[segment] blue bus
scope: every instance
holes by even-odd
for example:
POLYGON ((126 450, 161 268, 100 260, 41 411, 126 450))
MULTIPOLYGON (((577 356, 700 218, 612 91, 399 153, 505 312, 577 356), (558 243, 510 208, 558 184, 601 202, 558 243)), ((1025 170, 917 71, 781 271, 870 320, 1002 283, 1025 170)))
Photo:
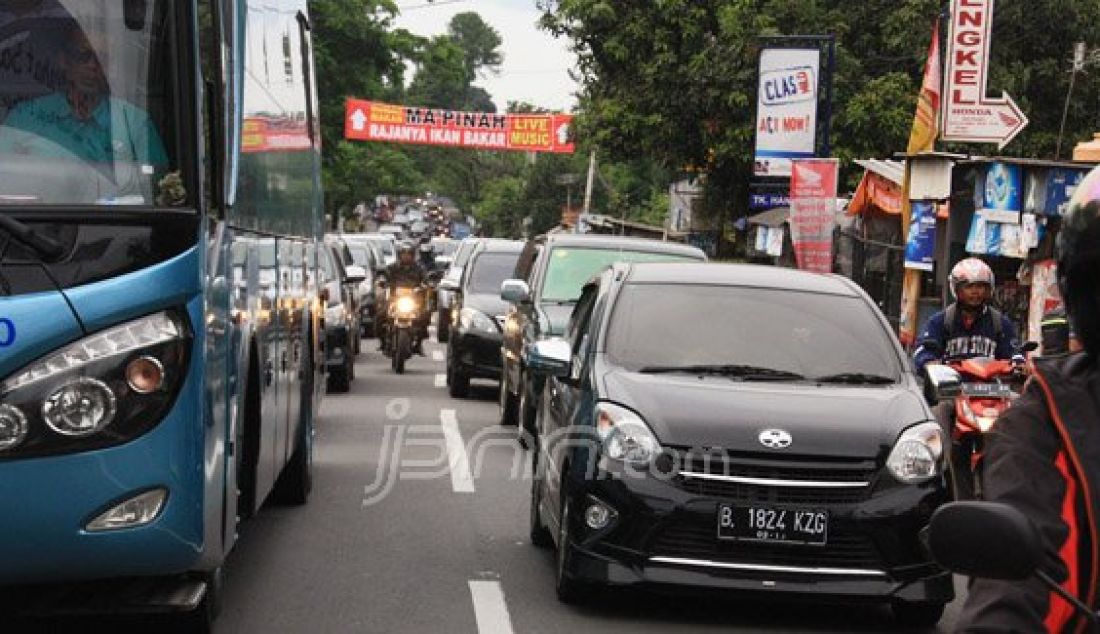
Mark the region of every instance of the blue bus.
POLYGON ((24 0, 0 3, 0 591, 24 612, 175 611, 207 629, 217 609, 223 563, 238 537, 237 526, 270 499, 302 505, 311 491, 312 429, 323 389, 322 335, 324 302, 318 281, 317 251, 323 227, 318 110, 313 73, 311 28, 305 0, 24 0))

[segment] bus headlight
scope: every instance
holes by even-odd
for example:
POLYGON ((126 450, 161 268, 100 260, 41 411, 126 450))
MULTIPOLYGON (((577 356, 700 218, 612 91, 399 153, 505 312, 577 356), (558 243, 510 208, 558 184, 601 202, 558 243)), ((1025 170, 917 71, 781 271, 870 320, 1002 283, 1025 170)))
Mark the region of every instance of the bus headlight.
POLYGON ((184 379, 189 360, 191 333, 186 315, 181 311, 165 311, 124 323, 87 336, 33 362, 0 383, 0 460, 98 449, 126 442, 146 432, 160 422, 171 407, 184 379))
POLYGON ((116 412, 116 399, 110 388, 104 383, 96 379, 84 378, 77 378, 56 390, 45 399, 42 406, 42 417, 49 428, 61 435, 77 437, 87 436, 99 432, 113 420, 116 412))
POLYGON ((28 431, 28 425, 26 417, 19 408, 0 403, 0 452, 8 450, 18 446, 26 438, 28 431))

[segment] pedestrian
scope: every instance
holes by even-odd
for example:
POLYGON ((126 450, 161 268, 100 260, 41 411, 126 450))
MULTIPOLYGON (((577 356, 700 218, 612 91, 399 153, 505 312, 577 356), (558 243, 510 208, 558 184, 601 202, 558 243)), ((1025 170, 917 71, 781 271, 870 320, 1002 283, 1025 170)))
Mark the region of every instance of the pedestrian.
MULTIPOLYGON (((1057 246, 1059 283, 1068 319, 1080 340, 1081 352, 1033 359, 1032 376, 1023 394, 987 435, 984 462, 984 499, 1014 506, 1034 522, 1044 540, 1044 550, 1050 554, 1042 569, 1094 612, 1100 605, 1100 420, 1100 244, 1100 168, 1095 169, 1079 186, 1063 219, 1057 246)), ((1073 606, 1034 578, 1025 582, 973 579, 957 628, 966 632, 1077 632, 1089 627, 1085 616, 1075 611, 1073 606)))

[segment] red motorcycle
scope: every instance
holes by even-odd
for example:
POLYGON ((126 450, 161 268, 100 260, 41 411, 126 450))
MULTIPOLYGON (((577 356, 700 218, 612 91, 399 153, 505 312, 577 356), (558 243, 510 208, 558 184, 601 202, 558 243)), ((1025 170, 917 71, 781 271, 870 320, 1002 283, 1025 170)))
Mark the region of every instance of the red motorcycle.
POLYGON ((1036 349, 1037 344, 1027 343, 1013 360, 1008 360, 980 357, 949 361, 939 367, 940 376, 934 380, 939 401, 954 400, 951 415, 951 446, 949 451, 950 467, 957 499, 981 499, 982 477, 981 464, 985 434, 991 430, 999 417, 1019 395, 1027 375, 1024 355, 1036 349))

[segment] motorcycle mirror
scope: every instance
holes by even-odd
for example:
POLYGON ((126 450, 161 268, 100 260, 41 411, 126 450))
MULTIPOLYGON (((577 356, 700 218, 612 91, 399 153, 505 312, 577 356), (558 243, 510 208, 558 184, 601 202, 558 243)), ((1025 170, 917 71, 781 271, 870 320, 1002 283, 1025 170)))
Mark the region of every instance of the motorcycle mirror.
POLYGON ((1025 354, 1033 352, 1039 348, 1039 343, 1032 341, 1027 341, 1021 348, 1021 352, 1025 354))
POLYGON ((934 560, 947 570, 962 575, 1003 580, 1024 580, 1035 574, 1044 556, 1043 539, 1036 526, 1022 513, 1014 507, 1002 503, 971 501, 948 503, 938 508, 931 517, 928 535, 928 546, 934 560))

